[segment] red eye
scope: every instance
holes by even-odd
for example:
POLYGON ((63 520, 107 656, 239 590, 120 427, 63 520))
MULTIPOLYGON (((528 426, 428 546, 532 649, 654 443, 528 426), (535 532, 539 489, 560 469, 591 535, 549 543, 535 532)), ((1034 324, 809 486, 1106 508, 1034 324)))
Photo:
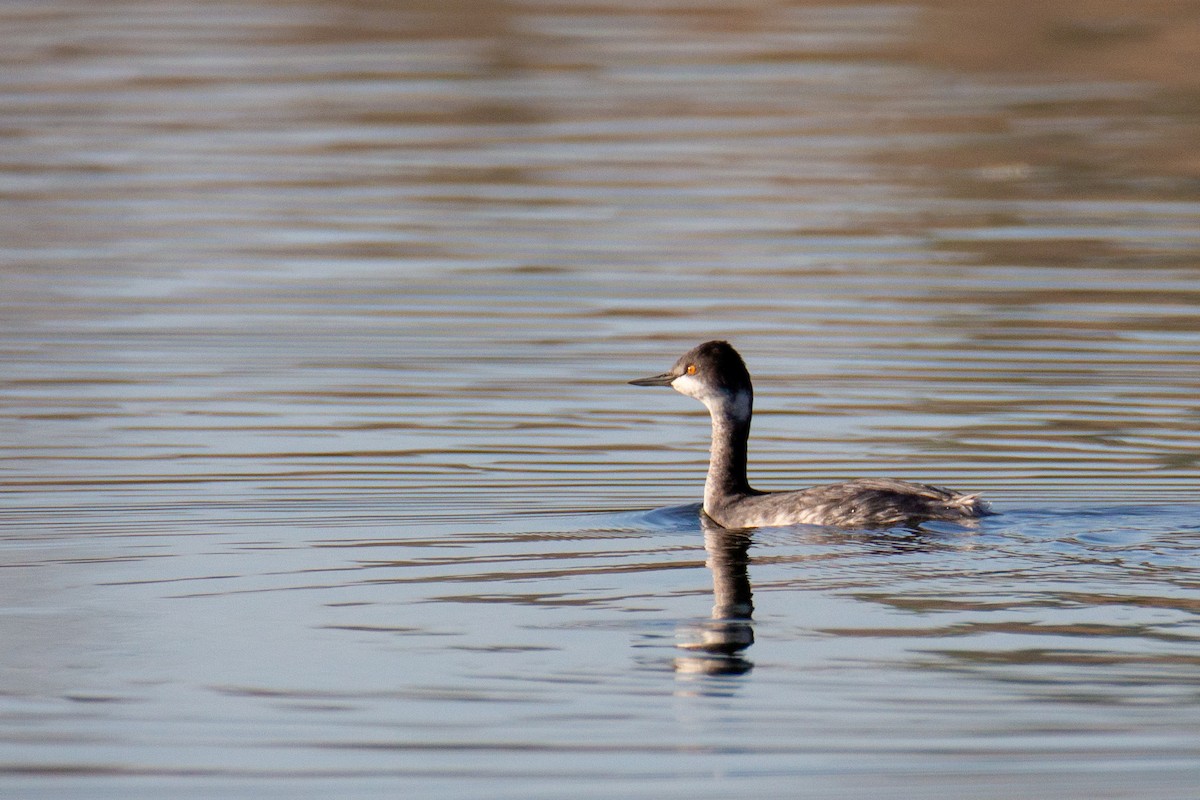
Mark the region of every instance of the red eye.
POLYGON ((694 375, 696 372, 696 366, 693 364, 689 364, 686 369, 686 374, 690 375, 694 375))

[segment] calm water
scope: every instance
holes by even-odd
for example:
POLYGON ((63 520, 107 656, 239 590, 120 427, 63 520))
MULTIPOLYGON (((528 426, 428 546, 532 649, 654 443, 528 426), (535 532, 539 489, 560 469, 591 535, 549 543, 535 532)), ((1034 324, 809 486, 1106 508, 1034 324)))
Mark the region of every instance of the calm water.
POLYGON ((735 796, 861 798, 1195 798, 1200 774, 1200 87, 1196 4, 1164 2, 1133 18, 1100 3, 950 4, 727 2, 91 2, 14 0, 1 5, 0 100, 0 792, 5 798, 384 796, 562 798, 735 796), (742 535, 703 527, 696 511, 706 458, 707 416, 693 400, 624 383, 665 368, 692 343, 720 336, 739 346, 757 379, 752 479, 770 489, 869 475, 894 475, 985 491, 1001 513, 976 527, 866 533, 796 527, 742 535))

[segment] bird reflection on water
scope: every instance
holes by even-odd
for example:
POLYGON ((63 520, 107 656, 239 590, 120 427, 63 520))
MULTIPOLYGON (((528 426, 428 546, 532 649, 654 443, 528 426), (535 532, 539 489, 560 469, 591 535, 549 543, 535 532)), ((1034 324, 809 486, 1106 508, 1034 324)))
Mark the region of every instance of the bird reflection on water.
MULTIPOLYGON (((755 641, 753 625, 753 595, 749 572, 749 551, 754 539, 753 529, 727 529, 713 521, 701 511, 699 517, 705 541, 706 565, 712 574, 714 602, 710 620, 688 622, 677 629, 677 648, 684 652, 673 659, 675 672, 685 675, 729 676, 747 674, 754 666, 744 653, 755 641)), ((851 531, 819 526, 799 526, 795 533, 811 544, 854 544, 860 553, 886 557, 946 549, 959 550, 971 547, 969 535, 964 541, 963 534, 977 534, 976 526, 969 524, 926 524, 919 526, 899 526, 888 531, 851 531)))
POLYGON ((689 624, 678 631, 679 648, 686 652, 673 660, 678 673, 712 675, 739 675, 750 671, 754 665, 742 655, 754 642, 752 619, 753 610, 752 591, 748 573, 749 549, 752 539, 750 532, 723 528, 701 513, 700 517, 705 539, 706 565, 711 571, 713 580, 714 604, 710 620, 689 624))

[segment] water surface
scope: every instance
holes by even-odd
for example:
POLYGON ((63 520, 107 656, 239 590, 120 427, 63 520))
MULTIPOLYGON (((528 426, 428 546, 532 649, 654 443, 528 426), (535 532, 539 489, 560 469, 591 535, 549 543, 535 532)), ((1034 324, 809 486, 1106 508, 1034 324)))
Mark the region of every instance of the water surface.
POLYGON ((5 6, 0 181, 0 465, 0 784, 6 797, 427 795, 440 797, 793 796, 798 785, 824 797, 1192 797, 1200 775, 1200 501, 1200 178, 1194 57, 1200 18, 1188 3, 1163 3, 1133 19, 1090 2, 993 5, 714 3, 90 3, 53 0, 5 6), (1001 513, 976 527, 865 533, 797 527, 739 535, 704 528, 697 512, 708 441, 705 411, 686 397, 625 385, 709 337, 730 338, 746 356, 757 383, 751 478, 764 489, 886 474, 984 491, 1001 513))

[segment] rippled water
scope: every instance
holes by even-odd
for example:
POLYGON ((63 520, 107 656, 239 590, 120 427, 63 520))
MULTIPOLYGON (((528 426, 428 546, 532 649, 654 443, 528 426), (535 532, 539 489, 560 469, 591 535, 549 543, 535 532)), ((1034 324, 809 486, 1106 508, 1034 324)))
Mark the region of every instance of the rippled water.
POLYGON ((1200 86, 1193 70, 1200 19, 1192 3, 1159 3, 1131 18, 1099 2, 814 5, 777 2, 92 2, 6 3, 0 77, 0 355, 0 794, 14 797, 363 796, 510 797, 719 796, 1193 798, 1200 776, 1200 185, 1200 86), (703 527, 697 512, 708 442, 705 410, 684 397, 625 385, 714 336, 741 348, 757 381, 751 479, 766 488, 887 474, 985 491, 1001 513, 975 528, 863 533, 797 527, 742 535, 703 527))

